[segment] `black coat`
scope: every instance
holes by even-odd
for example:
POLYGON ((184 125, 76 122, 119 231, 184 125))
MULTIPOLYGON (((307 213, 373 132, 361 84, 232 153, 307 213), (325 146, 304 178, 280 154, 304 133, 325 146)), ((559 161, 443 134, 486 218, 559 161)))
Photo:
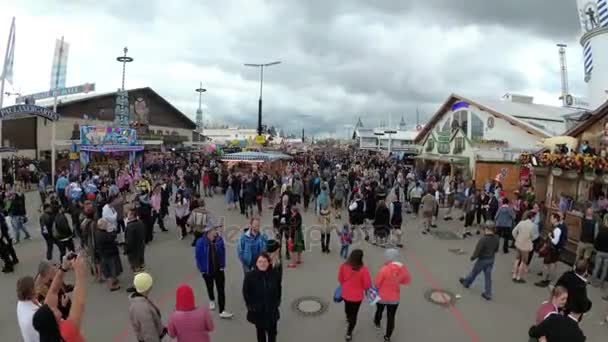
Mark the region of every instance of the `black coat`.
POLYGON ((118 247, 116 241, 116 234, 108 232, 104 230, 96 229, 94 233, 95 243, 96 252, 102 257, 109 257, 118 256, 119 252, 118 247))
POLYGON ((129 221, 125 229, 125 235, 124 254, 134 257, 140 256, 143 257, 145 249, 146 239, 146 232, 144 222, 138 219, 137 220, 129 221))
POLYGON ((548 342, 582 342, 586 341, 586 338, 579 326, 578 322, 574 321, 571 317, 559 314, 552 314, 544 320, 538 325, 534 326, 529 329, 529 336, 535 338, 546 337, 548 342))
POLYGON ((564 286, 568 291, 568 298, 564 308, 566 312, 586 313, 591 309, 592 303, 587 296, 586 283, 585 281, 578 277, 574 271, 567 271, 557 280, 556 286, 564 286))
POLYGON ((354 225, 360 225, 364 223, 365 216, 364 209, 365 204, 364 204, 363 200, 356 200, 357 207, 353 210, 349 209, 350 223, 354 225))
POLYGON ((377 229, 389 229, 390 221, 390 210, 385 206, 378 206, 376 211, 375 213, 374 224, 374 228, 377 229))
POLYGON ((291 216, 291 206, 288 204, 284 215, 283 212, 283 207, 282 202, 279 202, 275 207, 273 213, 273 225, 275 229, 287 229, 289 226, 289 224, 291 216), (284 223, 281 223, 281 219, 284 219, 284 223))
POLYGON ((248 311, 247 315, 247 319, 250 323, 257 324, 270 324, 277 321, 280 317, 279 310, 281 295, 281 282, 279 272, 274 271, 270 268, 264 272, 256 269, 246 274, 243 285, 243 295, 246 305, 248 311))

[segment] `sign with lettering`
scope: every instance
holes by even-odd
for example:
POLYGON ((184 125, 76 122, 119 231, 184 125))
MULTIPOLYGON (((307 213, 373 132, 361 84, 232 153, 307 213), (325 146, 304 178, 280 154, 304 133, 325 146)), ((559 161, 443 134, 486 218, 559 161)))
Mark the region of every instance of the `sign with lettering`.
POLYGON ((144 151, 144 145, 81 145, 80 148, 81 151, 96 152, 103 152, 107 153, 116 152, 129 152, 144 151))
POLYGON ((34 115, 42 117, 51 121, 57 121, 59 118, 59 114, 45 107, 28 104, 21 104, 7 107, 0 109, 0 119, 10 119, 15 118, 15 116, 19 114, 34 115))
POLYGON ((136 129, 125 127, 88 126, 80 126, 80 138, 82 145, 138 145, 136 129))
POLYGON ((75 95, 73 94, 87 93, 95 90, 95 83, 90 84, 86 83, 81 85, 71 87, 63 88, 59 88, 55 90, 51 90, 43 92, 28 95, 17 97, 16 102, 18 104, 26 102, 26 99, 39 100, 54 97, 56 93, 57 96, 75 95))

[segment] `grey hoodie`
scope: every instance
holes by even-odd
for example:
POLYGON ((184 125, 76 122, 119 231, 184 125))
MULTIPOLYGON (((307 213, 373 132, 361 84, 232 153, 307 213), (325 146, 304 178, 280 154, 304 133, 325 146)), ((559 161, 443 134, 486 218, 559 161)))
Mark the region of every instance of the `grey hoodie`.
POLYGON ((160 313, 154 304, 144 296, 134 292, 129 298, 129 315, 132 326, 138 341, 145 342, 160 342, 164 327, 162 323, 160 313))

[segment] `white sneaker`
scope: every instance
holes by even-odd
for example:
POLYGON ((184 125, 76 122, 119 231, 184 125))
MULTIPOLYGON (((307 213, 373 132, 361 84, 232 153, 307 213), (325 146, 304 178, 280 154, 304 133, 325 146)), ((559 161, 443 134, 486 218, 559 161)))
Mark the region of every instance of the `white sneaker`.
POLYGON ((210 301, 209 304, 209 308, 211 311, 215 310, 216 306, 215 302, 214 301, 210 301))
POLYGON ((224 310, 225 311, 222 311, 219 315, 219 317, 225 319, 229 319, 233 317, 233 314, 229 312, 224 310))

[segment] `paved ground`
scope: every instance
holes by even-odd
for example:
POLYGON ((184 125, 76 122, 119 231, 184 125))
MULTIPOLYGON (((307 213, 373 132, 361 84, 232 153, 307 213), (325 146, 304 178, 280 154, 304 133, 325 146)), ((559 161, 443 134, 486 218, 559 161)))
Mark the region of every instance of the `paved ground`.
MULTIPOLYGON (((444 240, 420 234, 419 223, 409 219, 406 229, 406 246, 403 250, 403 260, 409 266, 414 281, 403 292, 393 341, 482 341, 507 342, 527 340, 526 333, 538 304, 547 297, 547 290, 537 288, 530 284, 537 279, 530 274, 528 284, 518 285, 510 281, 510 266, 514 254, 499 255, 494 273, 494 300, 488 303, 479 296, 484 282, 481 278, 468 290, 462 289, 457 279, 471 268, 468 258, 476 240, 444 240), (425 293, 434 288, 445 289, 462 296, 453 307, 443 307, 429 303, 425 298, 425 293), (458 255, 448 250, 462 248, 467 254, 458 255)), ((321 255, 319 245, 314 242, 318 232, 312 227, 307 229, 308 249, 303 258, 304 262, 297 270, 285 269, 283 298, 279 328, 279 341, 342 341, 345 325, 342 305, 332 304, 331 299, 336 283, 337 270, 340 263, 337 238, 332 237, 332 254, 321 255), (316 296, 324 299, 328 306, 327 311, 319 317, 302 317, 291 308, 294 299, 304 296, 316 296)), ((195 267, 190 241, 178 241, 174 229, 169 233, 156 233, 154 241, 146 251, 146 259, 156 283, 151 296, 166 318, 174 306, 174 288, 184 281, 195 288, 197 301, 200 305, 207 305, 207 297, 203 282, 195 267)), ((85 320, 83 330, 88 341, 135 341, 128 322, 127 295, 124 291, 109 293, 103 285, 89 282, 85 320)), ((44 244, 38 232, 36 214, 30 216, 29 228, 36 238, 18 245, 17 252, 22 262, 18 265, 17 272, 11 275, 0 275, 0 298, 0 305, 6 309, 0 312, 0 330, 3 341, 21 341, 15 317, 15 283, 18 277, 33 273, 44 251, 44 244)), ((236 314, 232 321, 216 319, 216 330, 213 334, 213 341, 255 340, 253 326, 246 321, 243 301, 241 295, 242 271, 237 262, 233 243, 228 249, 227 284, 227 307, 236 314)), ((590 295, 594 303, 594 310, 586 316, 582 326, 590 341, 605 341, 608 335, 608 326, 600 324, 608 308, 608 304, 600 299, 601 293, 596 289, 590 289, 590 295)), ((354 341, 381 341, 382 334, 374 329, 371 322, 373 311, 368 305, 363 305, 354 334, 354 341)), ((246 219, 237 213, 226 211, 219 196, 208 202, 212 211, 225 217, 227 225, 227 241, 233 241, 238 228, 245 226, 246 219)), ((374 275, 382 263, 383 249, 361 242, 356 246, 364 249, 366 263, 374 275)), ((31 192, 28 196, 29 213, 34 213, 39 202, 37 194, 31 192)), ((456 231, 461 223, 457 221, 441 222, 438 229, 456 231)), ((128 271, 120 277, 124 286, 129 282, 132 275, 128 271)), ((305 217, 305 224, 312 225, 317 221, 309 212, 305 217)), ((270 225, 270 212, 266 209, 262 224, 270 225)), ((167 219, 169 228, 174 226, 173 220, 167 219)), ((540 265, 534 264, 533 271, 537 270, 540 265)))

